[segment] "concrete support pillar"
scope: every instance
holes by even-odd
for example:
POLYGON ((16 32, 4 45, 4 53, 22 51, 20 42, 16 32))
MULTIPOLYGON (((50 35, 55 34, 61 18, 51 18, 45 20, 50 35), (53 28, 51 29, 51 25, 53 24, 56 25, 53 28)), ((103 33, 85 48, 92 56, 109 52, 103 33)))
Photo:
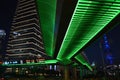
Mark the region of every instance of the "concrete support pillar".
POLYGON ((70 80, 69 71, 69 67, 68 66, 64 66, 64 80, 70 80))
POLYGON ((83 80, 83 74, 84 72, 80 66, 79 74, 80 78, 80 80, 83 80))
POLYGON ((73 70, 74 75, 74 79, 72 80, 77 80, 77 70, 75 66, 73 70))

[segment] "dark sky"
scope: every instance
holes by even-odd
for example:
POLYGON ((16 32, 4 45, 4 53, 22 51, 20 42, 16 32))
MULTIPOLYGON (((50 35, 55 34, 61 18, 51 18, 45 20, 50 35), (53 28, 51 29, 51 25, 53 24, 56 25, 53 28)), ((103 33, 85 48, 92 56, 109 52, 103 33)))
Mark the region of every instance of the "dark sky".
MULTIPOLYGON (((108 32, 107 33, 108 40, 110 44, 111 54, 112 52, 114 63, 116 64, 120 63, 120 25, 116 25, 118 26, 113 27, 113 29, 108 32)), ((100 38, 96 40, 92 43, 91 42, 90 46, 85 49, 85 52, 90 62, 93 63, 91 62, 96 62, 96 64, 102 64, 102 54, 101 56, 102 52, 104 55, 104 52, 103 47, 101 50, 100 46, 101 42, 103 45, 103 36, 100 37, 100 38)))
POLYGON ((12 16, 13 17, 16 5, 16 0, 0 0, 0 28, 2 28, 6 30, 8 30, 9 27, 7 27, 11 25, 12 16))
POLYGON ((4 41, 3 40, 2 45, 5 46, 1 48, 3 49, 0 50, 1 53, 0 54, 5 54, 5 50, 7 41, 8 40, 8 36, 10 29, 12 19, 15 12, 14 13, 15 9, 17 0, 0 0, 0 29, 1 29, 5 30, 6 34, 7 34, 4 41))
MULTIPOLYGON (((5 43, 7 43, 8 36, 10 29, 11 23, 14 13, 16 6, 16 4, 17 0, 0 0, 0 29, 4 29, 6 31, 7 35, 5 39, 6 39, 5 43)), ((118 26, 115 26, 112 30, 108 32, 108 37, 110 41, 111 51, 113 55, 114 59, 115 62, 119 62, 120 64, 120 25, 116 25, 118 26)), ((88 57, 88 58, 90 61, 91 62, 95 61, 98 65, 99 63, 102 64, 102 62, 101 53, 104 52, 100 49, 99 45, 102 40, 102 37, 93 42, 90 46, 85 49, 85 52, 88 57)), ((5 47, 5 44, 4 45, 5 47)))

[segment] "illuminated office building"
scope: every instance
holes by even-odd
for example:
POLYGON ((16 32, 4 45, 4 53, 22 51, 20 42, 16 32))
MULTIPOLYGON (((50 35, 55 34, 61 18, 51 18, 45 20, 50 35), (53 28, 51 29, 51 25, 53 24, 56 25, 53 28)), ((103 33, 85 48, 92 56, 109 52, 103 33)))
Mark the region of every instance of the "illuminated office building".
POLYGON ((42 37, 38 16, 35 0, 18 0, 17 6, 13 20, 10 33, 8 44, 7 51, 7 55, 12 56, 18 56, 16 55, 23 56, 29 56, 27 55, 34 56, 41 56, 45 55, 45 51, 43 46, 42 37))

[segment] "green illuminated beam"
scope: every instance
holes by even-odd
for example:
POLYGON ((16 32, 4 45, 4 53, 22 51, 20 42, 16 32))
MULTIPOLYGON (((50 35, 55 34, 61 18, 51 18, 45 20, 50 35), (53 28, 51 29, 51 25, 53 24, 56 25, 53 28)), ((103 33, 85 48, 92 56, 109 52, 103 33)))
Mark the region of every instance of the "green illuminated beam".
POLYGON ((76 56, 75 55, 75 59, 81 63, 81 64, 86 66, 88 69, 92 71, 92 68, 89 63, 85 60, 81 54, 80 54, 76 56))
POLYGON ((55 23, 56 9, 56 1, 58 0, 36 0, 37 5, 38 9, 39 17, 40 25, 42 33, 43 39, 44 44, 46 53, 50 56, 53 56, 54 50, 54 31, 55 23))
POLYGON ((72 57, 80 50, 93 38, 102 30, 120 13, 120 0, 103 0, 105 1, 99 0, 100 1, 92 0, 93 1, 85 0, 78 0, 77 4, 70 22, 66 33, 61 46, 58 54, 57 57, 58 60, 68 60, 72 57), (101 5, 103 6, 100 6, 101 5))
POLYGON ((56 60, 45 60, 45 64, 55 64, 59 61, 56 60))
POLYGON ((2 64, 2 66, 6 66, 10 67, 15 66, 33 66, 46 65, 53 64, 57 64, 59 62, 56 60, 46 60, 41 62, 35 63, 30 63, 18 64, 2 64))

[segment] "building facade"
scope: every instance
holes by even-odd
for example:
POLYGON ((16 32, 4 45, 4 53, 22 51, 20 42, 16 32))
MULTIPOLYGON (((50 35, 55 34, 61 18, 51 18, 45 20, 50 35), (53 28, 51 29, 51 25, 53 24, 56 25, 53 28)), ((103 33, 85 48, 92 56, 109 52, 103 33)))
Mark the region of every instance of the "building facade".
POLYGON ((15 15, 14 15, 12 24, 9 38, 7 50, 7 55, 10 56, 18 56, 16 55, 23 56, 41 56, 46 55, 45 52, 43 43, 42 38, 42 34, 40 29, 40 25, 38 17, 38 14, 36 6, 36 2, 35 1, 37 0, 18 0, 17 6, 16 8, 15 15))

